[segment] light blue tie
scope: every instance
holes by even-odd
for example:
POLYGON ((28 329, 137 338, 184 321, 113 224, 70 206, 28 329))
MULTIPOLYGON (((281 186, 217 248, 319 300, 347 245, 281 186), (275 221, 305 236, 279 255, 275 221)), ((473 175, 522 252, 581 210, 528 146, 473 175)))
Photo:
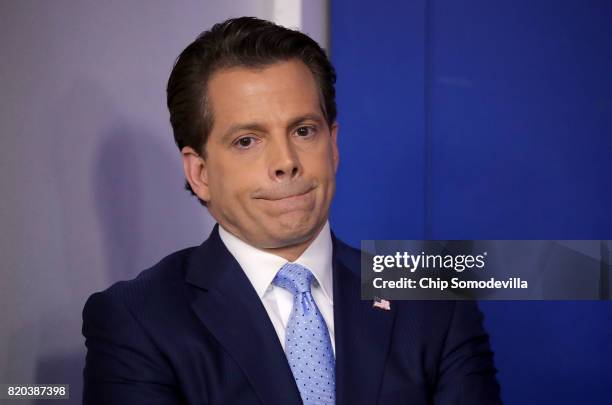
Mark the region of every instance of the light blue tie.
POLYGON ((292 263, 286 263, 279 271, 273 281, 274 284, 291 292, 294 297, 293 308, 286 328, 285 349, 286 355, 303 401, 304 405, 326 405, 335 404, 335 360, 327 326, 311 294, 311 284, 314 277, 310 270, 298 264, 292 263))

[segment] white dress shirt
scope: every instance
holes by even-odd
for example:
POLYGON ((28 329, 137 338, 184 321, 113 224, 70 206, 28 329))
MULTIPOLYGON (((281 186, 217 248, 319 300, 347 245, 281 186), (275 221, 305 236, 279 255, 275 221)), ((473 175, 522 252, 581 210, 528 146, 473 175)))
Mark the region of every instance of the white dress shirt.
MULTIPOLYGON (((289 262, 284 258, 258 249, 248 244, 219 226, 220 237, 224 244, 240 265, 260 298, 274 327, 283 349, 285 348, 285 332, 293 305, 293 295, 286 289, 276 286, 272 282, 277 273, 284 264, 289 262)), ((328 327, 333 350, 335 355, 333 307, 332 249, 332 240, 328 221, 318 235, 300 257, 293 262, 308 268, 313 274, 312 295, 328 327)))

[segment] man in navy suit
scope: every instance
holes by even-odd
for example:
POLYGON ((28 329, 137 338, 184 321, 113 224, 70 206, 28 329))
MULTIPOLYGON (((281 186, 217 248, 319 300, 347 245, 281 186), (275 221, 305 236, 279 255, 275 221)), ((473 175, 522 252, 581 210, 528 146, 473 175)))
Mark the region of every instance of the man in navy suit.
POLYGON ((118 283, 90 297, 83 311, 83 331, 88 349, 84 374, 84 403, 89 404, 420 404, 500 404, 499 391, 488 337, 482 326, 482 317, 474 302, 411 301, 376 304, 360 299, 359 252, 338 240, 329 229, 328 214, 335 188, 335 174, 339 163, 334 82, 335 72, 322 49, 306 35, 254 18, 238 18, 214 26, 186 48, 176 62, 168 83, 168 103, 175 140, 181 152, 187 187, 219 222, 203 245, 173 253, 133 280, 118 283))

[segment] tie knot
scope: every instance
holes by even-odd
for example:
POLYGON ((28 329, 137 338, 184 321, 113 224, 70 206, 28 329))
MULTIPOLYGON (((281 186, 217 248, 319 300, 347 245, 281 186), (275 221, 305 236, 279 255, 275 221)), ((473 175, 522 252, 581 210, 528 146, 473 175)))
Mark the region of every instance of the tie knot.
POLYGON ((285 263, 278 272, 273 281, 273 284, 286 289, 294 295, 306 292, 310 292, 311 288, 311 284, 314 277, 310 270, 305 267, 295 263, 285 263))

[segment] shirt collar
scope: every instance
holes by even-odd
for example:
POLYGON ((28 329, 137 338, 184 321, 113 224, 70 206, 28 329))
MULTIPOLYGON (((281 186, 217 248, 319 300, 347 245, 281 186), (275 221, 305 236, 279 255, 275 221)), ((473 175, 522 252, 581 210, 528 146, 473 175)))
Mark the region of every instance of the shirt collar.
MULTIPOLYGON (((219 225, 219 236, 227 248, 241 266, 260 298, 264 295, 277 273, 284 264, 289 263, 286 259, 271 253, 260 250, 248 244, 226 230, 219 225)), ((313 274, 316 280, 329 300, 333 305, 332 252, 333 248, 329 224, 327 221, 323 228, 305 251, 294 262, 308 268, 313 274)))

